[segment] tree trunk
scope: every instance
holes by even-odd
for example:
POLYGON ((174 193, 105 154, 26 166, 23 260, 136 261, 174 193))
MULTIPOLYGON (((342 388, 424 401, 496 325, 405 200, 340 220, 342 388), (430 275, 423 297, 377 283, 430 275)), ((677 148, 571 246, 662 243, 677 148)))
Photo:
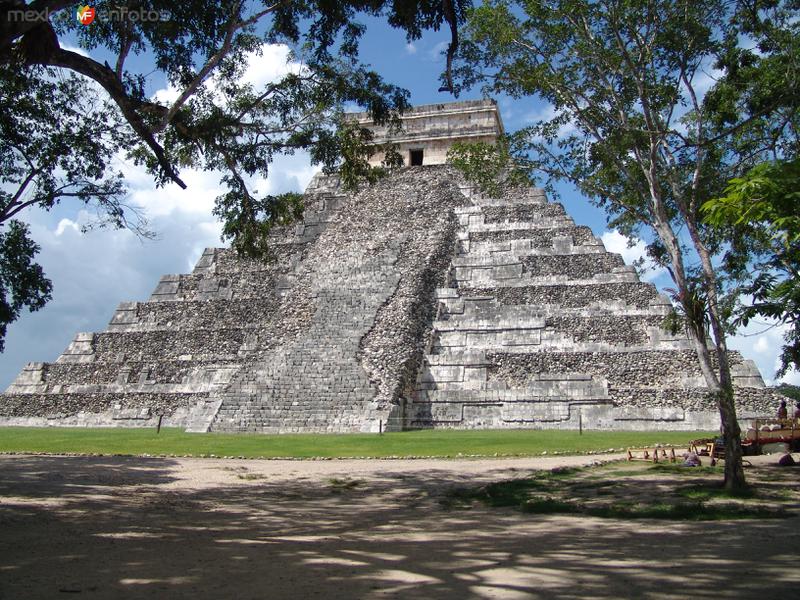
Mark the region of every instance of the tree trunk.
MULTIPOLYGON (((715 373, 704 330, 704 323, 691 323, 689 334, 694 344, 700 367, 710 392, 714 395, 720 415, 725 448, 724 475, 724 488, 733 491, 747 487, 742 464, 741 434, 736 415, 732 382, 724 333, 719 318, 716 300, 716 282, 708 253, 697 237, 693 235, 693 240, 703 263, 706 293, 712 304, 707 312, 714 332, 716 349, 718 358, 718 369, 715 373)), ((683 259, 677 238, 667 222, 655 223, 655 229, 670 255, 673 268, 673 277, 682 298, 686 301, 685 310, 687 316, 695 313, 689 305, 690 291, 684 268, 683 259)))
MULTIPOLYGON (((672 275, 679 292, 685 313, 687 318, 695 312, 691 305, 689 284, 686 276, 680 244, 665 215, 653 224, 655 230, 668 252, 672 266, 672 275)), ((709 389, 715 394, 720 388, 720 381, 715 372, 711 359, 706 338, 704 333, 705 329, 703 323, 690 323, 688 334, 694 345, 698 358, 699 366, 709 389)))
POLYGON ((725 448, 725 469, 724 484, 726 489, 732 491, 744 489, 746 484, 742 461, 741 433, 736 414, 733 382, 725 335, 717 299, 717 277, 708 251, 701 238, 699 230, 689 214, 685 216, 689 232, 703 268, 703 278, 707 301, 707 313, 713 334, 718 361, 719 387, 716 398, 721 418, 725 448))
POLYGON ((733 491, 738 491, 747 487, 742 462, 741 432, 736 416, 732 388, 722 388, 717 395, 717 402, 722 421, 725 457, 724 462, 724 485, 726 490, 733 491))

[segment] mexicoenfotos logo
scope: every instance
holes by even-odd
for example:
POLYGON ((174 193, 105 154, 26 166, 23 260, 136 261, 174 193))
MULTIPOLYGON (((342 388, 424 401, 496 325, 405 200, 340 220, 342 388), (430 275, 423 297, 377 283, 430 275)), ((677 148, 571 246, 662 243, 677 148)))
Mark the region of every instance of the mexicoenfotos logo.
MULTIPOLYGON (((163 22, 171 20, 171 13, 166 10, 158 10, 142 8, 131 9, 126 6, 116 6, 112 8, 103 8, 97 9, 87 4, 78 6, 75 16, 78 22, 85 26, 87 26, 96 21, 101 22, 129 22, 134 23, 157 22, 163 22)), ((9 23, 30 22, 46 22, 50 21, 64 23, 71 19, 71 10, 51 10, 46 7, 42 10, 26 9, 6 10, 6 19, 9 23)), ((4 3, 0 0, 0 4, 4 3)))
POLYGON ((87 5, 78 8, 76 16, 79 22, 84 25, 89 25, 94 21, 96 13, 94 8, 87 5))

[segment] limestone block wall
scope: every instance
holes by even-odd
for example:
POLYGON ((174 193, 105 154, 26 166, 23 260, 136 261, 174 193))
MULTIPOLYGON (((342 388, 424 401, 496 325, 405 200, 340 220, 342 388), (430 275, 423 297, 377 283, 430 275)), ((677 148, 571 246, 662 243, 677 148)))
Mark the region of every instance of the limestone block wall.
MULTIPOLYGON (((484 427, 575 428, 579 426, 603 429, 718 429, 719 413, 706 388, 692 344, 684 335, 670 336, 661 326, 672 304, 650 284, 640 282, 633 268, 626 266, 619 255, 609 253, 587 228, 575 226, 559 204, 549 203, 541 190, 513 190, 498 199, 471 197, 471 205, 455 209, 459 217, 459 252, 451 263, 451 285, 437 291, 439 305, 430 343, 412 400, 406 407, 406 427, 480 428, 484 427)), ((737 392, 737 410, 744 417, 772 414, 778 396, 766 390, 754 364, 734 352, 730 355, 737 392)))
MULTIPOLYGON (((412 165, 410 151, 422 151, 422 166, 445 164, 447 152, 455 141, 495 143, 499 135, 503 133, 503 126, 496 104, 490 100, 474 100, 442 104, 417 106, 400 115, 402 126, 401 131, 389 131, 386 126, 374 124, 366 113, 351 114, 351 118, 373 132, 375 145, 392 142, 401 153, 407 166, 412 165)), ((378 166, 384 158, 384 154, 378 150, 369 160, 371 165, 378 166)))
POLYGON ((660 300, 654 286, 639 282, 604 283, 600 282, 594 284, 569 282, 561 284, 548 284, 536 286, 524 285, 494 288, 464 286, 463 291, 464 297, 480 297, 491 296, 499 303, 505 305, 527 304, 567 308, 624 306, 625 307, 646 308, 656 301, 669 307, 669 300, 660 300))
MULTIPOLYGON (((476 244, 486 244, 485 248, 502 247, 502 242, 514 240, 520 240, 529 247, 552 247, 554 238, 562 238, 567 237, 572 240, 573 245, 583 245, 594 241, 594 237, 590 228, 583 226, 566 226, 543 229, 532 228, 526 229, 520 229, 469 231, 467 241, 470 247, 478 250, 482 247, 476 244)), ((504 246, 510 248, 510 244, 504 246)))

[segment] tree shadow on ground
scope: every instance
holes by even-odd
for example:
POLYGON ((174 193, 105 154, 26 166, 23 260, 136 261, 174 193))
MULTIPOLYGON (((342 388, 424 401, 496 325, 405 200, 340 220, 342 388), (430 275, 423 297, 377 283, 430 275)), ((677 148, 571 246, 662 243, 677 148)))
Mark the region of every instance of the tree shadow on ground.
POLYGON ((222 483, 201 490, 176 486, 175 460, 87 459, 78 464, 55 458, 15 457, 13 467, 0 462, 0 598, 56 598, 69 593, 94 597, 291 598, 363 598, 400 596, 418 598, 684 598, 792 596, 800 582, 796 560, 800 519, 705 522, 624 521, 585 517, 533 515, 476 505, 467 510, 445 511, 438 500, 469 479, 448 470, 404 471, 390 469, 362 478, 356 473, 287 478, 258 475, 258 467, 229 467, 222 483))

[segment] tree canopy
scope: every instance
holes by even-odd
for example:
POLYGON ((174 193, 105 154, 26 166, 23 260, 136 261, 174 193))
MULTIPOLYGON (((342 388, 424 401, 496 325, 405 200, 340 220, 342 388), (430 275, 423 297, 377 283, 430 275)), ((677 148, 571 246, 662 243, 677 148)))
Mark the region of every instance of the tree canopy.
MULTIPOLYGON (((126 203, 126 185, 114 162, 117 156, 144 166, 159 186, 172 182, 186 188, 180 171, 189 168, 221 172, 226 192, 217 199, 215 213, 223 220, 223 236, 242 254, 265 256, 270 227, 297 217, 303 210, 297 194, 259 195, 251 184, 256 177, 267 178, 275 155, 308 151, 312 162, 333 170, 345 156, 349 166, 358 161, 342 110, 346 104, 360 106, 381 122, 407 107, 408 94, 359 62, 359 40, 365 30, 358 15, 379 16, 414 40, 426 29, 448 26, 453 32, 452 52, 468 1, 460 0, 327 0, 225 1, 189 0, 177 3, 160 0, 105 1, 94 3, 89 14, 76 14, 75 3, 58 0, 11 0, 0 7, 0 178, 0 223, 18 243, 7 248, 25 248, 31 261, 37 248, 24 227, 14 224, 23 209, 50 209, 57 203, 72 199, 94 206, 99 217, 94 225, 130 227, 143 236, 149 233, 146 223, 126 203), (278 79, 257 86, 241 78, 249 57, 258 56, 267 44, 287 44, 296 67, 278 79), (148 80, 155 72, 167 82, 169 94, 148 95, 148 80), (65 46, 64 39, 79 43, 81 51, 65 46)), ((49 284, 39 268, 40 279, 20 299, 37 298, 31 307, 43 304, 48 294, 37 294, 49 284)), ((0 316, 3 327, 18 314, 13 311, 0 316)))
POLYGON ((726 253, 723 268, 733 284, 728 292, 738 304, 734 324, 747 326, 750 321, 760 317, 787 327, 777 375, 782 377, 792 368, 800 370, 800 159, 790 161, 764 162, 754 167, 742 176, 731 180, 723 196, 710 200, 703 205, 704 220, 721 231, 729 232, 730 246, 726 253))
POLYGON ((723 74, 704 100, 719 136, 726 139, 731 160, 736 165, 735 176, 721 195, 706 202, 703 208, 704 221, 717 230, 729 241, 721 266, 729 284, 729 303, 734 306, 734 324, 745 324, 758 317, 786 327, 778 377, 785 375, 790 368, 800 369, 800 192, 800 112, 800 25, 797 2, 752 1, 738 3, 717 64, 723 74), (747 38, 747 46, 739 42, 739 36, 747 38))

